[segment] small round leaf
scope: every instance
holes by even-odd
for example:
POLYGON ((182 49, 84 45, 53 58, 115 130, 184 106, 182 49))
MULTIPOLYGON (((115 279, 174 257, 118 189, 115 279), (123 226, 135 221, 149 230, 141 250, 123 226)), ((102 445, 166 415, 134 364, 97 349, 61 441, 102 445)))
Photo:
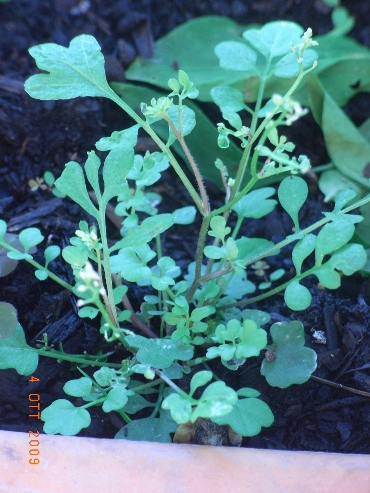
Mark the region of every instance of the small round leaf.
POLYGON ((306 309, 310 306, 312 297, 311 294, 307 288, 303 286, 297 281, 292 281, 288 286, 285 291, 284 298, 285 302, 290 309, 297 311, 306 309))

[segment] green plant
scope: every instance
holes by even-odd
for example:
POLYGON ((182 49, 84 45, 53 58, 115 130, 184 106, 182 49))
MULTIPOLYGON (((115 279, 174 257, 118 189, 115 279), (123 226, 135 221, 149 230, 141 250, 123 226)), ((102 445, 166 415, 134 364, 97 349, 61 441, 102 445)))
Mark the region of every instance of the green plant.
MULTIPOLYGON (((341 108, 356 94, 370 91, 370 49, 345 35, 353 28, 354 20, 338 0, 327 0, 328 7, 332 7, 333 30, 316 38, 320 45, 314 47, 320 62, 314 72, 308 74, 294 93, 294 97, 301 105, 309 107, 323 133, 330 162, 314 168, 319 175, 318 185, 327 202, 334 200, 339 192, 349 188, 357 192, 359 198, 369 192, 370 186, 368 178, 368 158, 370 150, 370 118, 357 128, 341 108)), ((173 74, 173 60, 182 69, 186 71, 200 92, 198 99, 205 102, 218 101, 214 86, 220 84, 237 88, 241 93, 234 92, 234 105, 256 103, 259 96, 261 79, 258 75, 263 69, 264 58, 248 59, 249 66, 244 66, 244 70, 233 70, 232 57, 227 71, 221 67, 215 54, 215 47, 227 39, 242 52, 250 49, 250 36, 254 36, 254 27, 240 25, 230 19, 216 16, 205 16, 190 21, 178 27, 156 42, 154 55, 150 60, 138 57, 126 72, 126 78, 130 81, 150 83, 158 88, 156 97, 162 97, 167 86, 167 81, 173 74), (193 39, 190 47, 188 39, 193 39), (205 38, 204 32, 210 33, 205 38)), ((212 165, 216 156, 220 156, 231 174, 235 162, 240 162, 242 151, 231 142, 229 148, 221 152, 214 147, 215 143, 212 125, 196 104, 191 107, 196 114, 203 140, 200 144, 196 138, 196 133, 189 135, 188 142, 203 175, 222 187, 222 181, 212 165)), ((149 96, 151 90, 135 85, 117 83, 112 86, 134 107, 149 96)), ((292 84, 292 79, 269 73, 265 81, 264 97, 269 98, 275 93, 284 94, 292 84)), ((370 205, 366 204, 360 208, 365 219, 356 229, 357 240, 369 249, 370 243, 370 205)), ((276 175, 268 178, 268 184, 278 181, 282 178, 276 175)), ((237 59, 236 68, 243 67, 237 59)), ((286 65, 283 59, 280 64, 286 65)))
POLYGON ((169 441, 178 424, 206 417, 220 425, 228 425, 241 436, 251 436, 273 423, 273 414, 256 389, 249 388, 233 389, 217 376, 216 360, 230 370, 235 370, 266 349, 261 369, 269 384, 283 388, 307 381, 316 367, 316 353, 304 345, 304 328, 300 321, 276 323, 270 327, 271 345, 268 339, 269 314, 258 309, 241 309, 284 290, 285 303, 293 310, 304 310, 310 306, 311 294, 302 280, 314 274, 325 288, 334 289, 340 285, 340 274, 349 275, 362 268, 366 261, 366 252, 360 244, 350 243, 356 225, 363 217, 348 212, 370 201, 369 196, 347 206, 354 197, 354 191, 346 190, 337 196, 333 211, 311 226, 302 229, 299 220, 299 212, 308 195, 307 184, 296 174, 305 172, 311 167, 306 156, 292 157, 294 145, 281 134, 280 127, 291 124, 306 111, 290 97, 301 82, 316 66, 316 51, 310 32, 291 22, 274 22, 245 34, 248 45, 225 41, 215 47, 221 66, 245 74, 252 70, 260 82, 255 106, 246 105, 239 90, 225 85, 212 88, 213 97, 227 123, 218 124, 218 144, 221 152, 234 140, 242 150, 238 169, 233 175, 218 156, 213 165, 225 188, 225 204, 215 209, 211 207, 201 171, 188 146, 187 139, 196 126, 195 115, 187 100, 197 98, 198 91, 183 69, 169 79, 170 94, 141 105, 141 117, 107 83, 104 71, 104 60, 97 42, 91 35, 81 35, 72 40, 68 48, 46 43, 29 49, 40 69, 46 72, 32 76, 26 81, 25 89, 33 97, 40 99, 65 99, 82 96, 107 97, 120 106, 135 122, 133 126, 98 141, 95 148, 107 153, 103 166, 95 151, 89 152, 83 169, 77 162, 69 162, 54 184, 58 191, 67 195, 91 215, 91 224, 81 220, 77 234, 61 252, 57 245, 46 248, 44 265, 35 261, 32 252, 44 239, 38 228, 28 228, 12 243, 6 233, 6 223, 0 220, 0 245, 7 254, 3 262, 25 260, 35 266, 38 279, 51 278, 78 297, 79 316, 98 319, 101 333, 113 350, 95 355, 70 355, 49 345, 47 338, 35 349, 27 345, 21 325, 0 340, 0 368, 15 368, 22 375, 34 373, 40 355, 73 362, 83 376, 67 382, 64 387, 65 394, 83 399, 86 403, 78 407, 65 399, 59 399, 41 413, 45 432, 73 435, 91 423, 88 408, 99 404, 105 412, 116 411, 127 424, 116 436, 123 438, 169 441), (293 233, 277 245, 263 238, 251 238, 239 233, 248 218, 259 219, 273 210, 277 203, 272 186, 252 190, 256 184, 281 173, 288 173, 278 188, 278 200, 292 220, 293 233), (197 212, 202 216, 195 261, 183 273, 171 257, 162 254, 161 234, 175 224, 184 228, 193 222, 197 212), (294 277, 274 287, 282 272, 270 276, 266 290, 250 297, 258 289, 247 276, 247 269, 293 243, 292 261, 296 271, 294 277), (196 204, 165 214, 157 213, 161 197, 149 189, 171 164, 196 204), (122 217, 121 239, 112 244, 107 239, 106 208, 112 200, 116 201, 115 213, 122 217), (71 286, 55 274, 49 265, 60 254, 73 270, 76 282, 71 286), (134 149, 140 128, 149 134, 161 151, 135 156, 134 149), (130 283, 149 287, 140 311, 136 314, 130 305, 130 283), (266 96, 265 88, 270 78, 289 79, 286 94, 266 96), (196 188, 189 179, 171 149, 174 144, 179 146, 194 174, 196 188), (175 382, 187 374, 192 374, 188 393, 175 382), (242 110, 251 114, 251 126, 246 128, 239 114, 242 110), (149 416, 136 421, 131 418, 145 408, 153 409, 149 416), (87 187, 94 192, 97 203, 92 202, 87 187), (312 254, 312 266, 308 268, 305 261, 312 254), (151 325, 154 316, 160 323, 151 325), (97 367, 93 373, 85 367, 97 367))
POLYGON ((29 180, 28 185, 32 191, 37 191, 38 189, 50 191, 54 196, 61 198, 65 198, 66 195, 59 192, 54 186, 55 178, 54 174, 50 171, 45 171, 42 178, 38 177, 34 179, 29 180))

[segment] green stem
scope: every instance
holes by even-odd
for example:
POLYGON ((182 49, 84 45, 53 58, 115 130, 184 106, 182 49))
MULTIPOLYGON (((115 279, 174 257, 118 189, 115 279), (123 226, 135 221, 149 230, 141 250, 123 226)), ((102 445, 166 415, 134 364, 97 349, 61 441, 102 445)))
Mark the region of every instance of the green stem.
POLYGON ((245 195, 252 189, 255 184, 259 179, 258 176, 253 176, 246 186, 233 198, 226 204, 212 211, 211 211, 209 215, 210 219, 214 216, 224 213, 225 211, 229 211, 232 207, 234 205, 245 195))
POLYGON ((157 369, 156 368, 155 372, 163 381, 179 394, 186 397, 189 397, 188 394, 181 389, 161 371, 157 369))
POLYGON ((202 284, 208 281, 216 279, 225 275, 231 272, 232 268, 230 267, 226 267, 228 268, 221 269, 211 273, 205 275, 200 278, 200 284, 202 284))
POLYGON ((287 100, 296 90, 306 74, 313 69, 309 69, 304 71, 301 64, 299 64, 299 74, 297 78, 293 84, 287 92, 283 97, 279 105, 274 108, 269 114, 270 115, 266 116, 252 136, 250 144, 252 145, 258 138, 264 130, 266 126, 283 106, 287 100))
MULTIPOLYGON (((265 84, 267 79, 266 73, 266 67, 268 68, 270 64, 266 64, 264 76, 262 76, 256 103, 255 115, 255 119, 252 120, 251 131, 252 136, 247 145, 244 151, 236 179, 235 193, 237 192, 242 180, 244 173, 244 169, 249 158, 251 148, 261 134, 265 129, 267 125, 282 107, 290 96, 294 93, 306 74, 312 70, 312 68, 305 71, 303 69, 302 64, 299 64, 299 74, 291 87, 283 97, 280 104, 273 109, 264 119, 256 129, 256 124, 258 120, 258 113, 260 106, 258 108, 257 103, 261 104, 265 84)), ((233 193, 230 198, 233 198, 233 193)))
POLYGON ((230 304, 222 306, 217 310, 223 310, 235 307, 244 306, 249 305, 253 303, 256 303, 274 295, 286 289, 289 284, 294 281, 298 281, 314 273, 318 267, 313 267, 302 274, 269 291, 251 298, 246 299, 230 304))
MULTIPOLYGON (((92 405, 96 405, 102 403, 106 400, 108 393, 104 388, 103 388, 87 374, 81 369, 79 367, 78 369, 85 377, 90 379, 92 382, 94 387, 98 388, 100 392, 105 396, 83 406, 80 407, 85 409, 92 406, 92 405)), ((122 411, 122 409, 118 409, 120 410, 116 410, 121 416, 126 423, 130 423, 132 421, 127 414, 122 411)))
POLYGON ((113 292, 113 284, 112 275, 110 267, 109 254, 109 250, 106 231, 106 217, 105 212, 106 206, 105 202, 99 209, 100 218, 99 219, 99 226, 101 234, 103 257, 102 261, 104 270, 105 283, 107 291, 108 304, 106 302, 106 308, 110 318, 117 328, 119 326, 115 306, 113 292))
POLYGON ((225 292, 230 282, 234 276, 234 272, 232 270, 226 280, 226 281, 222 287, 217 295, 213 298, 212 303, 212 304, 217 305, 217 303, 218 301, 225 292))
MULTIPOLYGON (((223 206, 215 210, 210 212, 205 216, 204 216, 199 234, 197 247, 196 254, 196 265, 194 281, 190 287, 188 292, 186 296, 187 301, 190 301, 200 283, 201 275, 201 271, 203 256, 203 252, 210 221, 214 216, 221 214, 226 211, 230 211, 231 207, 241 199, 244 195, 250 191, 250 190, 258 180, 258 176, 254 176, 249 182, 233 199, 223 206)), ((211 272, 207 271, 207 275, 211 272)))
POLYGON ((93 366, 106 367, 119 369, 123 366, 120 364, 103 362, 87 359, 83 357, 64 353, 57 350, 47 350, 43 349, 34 349, 39 355, 56 359, 89 366, 93 366))
MULTIPOLYGON (((73 292, 74 287, 60 278, 52 272, 49 269, 42 265, 32 259, 26 259, 28 258, 24 259, 26 261, 36 269, 45 271, 52 280, 56 282, 64 288, 72 292, 73 292)), ((3 240, 0 240, 0 245, 7 249, 8 250, 14 252, 21 253, 23 253, 18 250, 3 240)))
POLYGON ((165 382, 162 380, 159 387, 158 392, 158 398, 154 409, 150 416, 153 417, 154 417, 159 413, 161 404, 163 400, 163 393, 165 386, 165 382))
MULTIPOLYGON (((268 256, 272 255, 277 251, 297 240, 297 235, 291 235, 284 240, 274 245, 273 247, 269 248, 260 254, 250 259, 246 264, 246 266, 254 263, 268 256)), ((331 221, 331 217, 326 217, 319 221, 299 232, 299 238, 300 238, 310 233, 316 229, 322 226, 331 221)), ((370 202, 370 195, 367 196, 337 213, 338 214, 345 214, 350 211, 360 207, 365 204, 370 202)))
POLYGON ((256 131, 258 120, 258 113, 261 108, 267 79, 267 76, 270 65, 271 60, 269 59, 266 63, 264 70, 264 72, 261 77, 257 96, 250 129, 251 136, 245 149, 242 156, 236 177, 235 178, 235 183, 231 193, 231 198, 232 200, 239 191, 247 166, 252 146, 252 143, 256 140, 253 138, 256 131))
POLYGON ((207 234, 212 214, 213 213, 209 213, 209 214, 203 217, 202 223, 199 234, 198 238, 198 242, 196 252, 196 264, 194 280, 188 291, 186 298, 188 302, 191 300, 199 284, 201 276, 201 272, 203 256, 203 252, 207 234))
POLYGON ((165 119, 170 126, 182 148, 193 171, 200 193, 202 200, 203 208, 202 206, 203 211, 202 214, 205 215, 210 211, 209 199, 203 182, 203 178, 195 161, 186 143, 182 134, 178 131, 173 123, 170 119, 165 119))
MULTIPOLYGON (((314 266, 314 267, 285 283, 271 290, 260 295, 231 304, 220 307, 219 310, 223 310, 234 307, 247 305, 253 303, 255 303, 274 295, 283 290, 294 280, 300 280, 314 273, 318 267, 314 266)), ((289 237, 281 242, 266 250, 262 253, 248 260, 245 265, 249 265, 255 263, 255 262, 273 254, 278 250, 297 240, 297 236, 295 235, 289 237)), ((306 228, 300 232, 299 237, 303 237, 323 225, 331 221, 331 217, 325 218, 306 228)), ((370 202, 370 195, 367 196, 337 213, 340 214, 345 214, 365 204, 370 202)))
POLYGON ((335 169, 335 167, 333 163, 328 163, 328 164, 317 166, 316 166, 311 170, 315 173, 321 173, 328 170, 335 169))
POLYGON ((191 183, 184 172, 173 154, 163 141, 159 137, 149 124, 144 120, 126 103, 113 91, 107 92, 107 97, 113 101, 119 106, 137 123, 144 129, 167 157, 172 166, 193 199, 197 207, 202 214, 204 214, 202 201, 196 190, 191 183))
POLYGON ((234 229, 231 236, 234 240, 235 239, 237 235, 244 220, 244 217, 242 216, 238 216, 237 221, 235 225, 234 229))

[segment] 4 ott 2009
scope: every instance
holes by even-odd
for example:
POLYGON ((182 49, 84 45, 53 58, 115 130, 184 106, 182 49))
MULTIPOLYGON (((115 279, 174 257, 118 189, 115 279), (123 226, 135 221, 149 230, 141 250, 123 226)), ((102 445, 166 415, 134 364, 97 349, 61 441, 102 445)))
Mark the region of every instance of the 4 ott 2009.
MULTIPOLYGON (((30 457, 28 462, 32 465, 36 465, 40 464, 40 458, 38 457, 40 453, 40 449, 39 448, 40 442, 38 439, 40 435, 40 431, 34 431, 30 430, 28 434, 30 439, 29 442, 30 449, 29 452, 30 457)), ((36 393, 32 393, 28 395, 29 405, 29 418, 36 418, 40 421, 40 415, 41 403, 40 394, 36 393)), ((29 378, 29 382, 39 382, 40 380, 33 375, 29 378)))

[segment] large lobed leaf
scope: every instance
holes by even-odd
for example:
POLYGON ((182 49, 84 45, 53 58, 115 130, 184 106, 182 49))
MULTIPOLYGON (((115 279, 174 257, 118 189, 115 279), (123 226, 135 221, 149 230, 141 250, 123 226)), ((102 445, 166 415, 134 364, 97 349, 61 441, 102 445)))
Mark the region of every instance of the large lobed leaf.
POLYGON ((20 324, 18 322, 16 329, 11 336, 4 339, 0 339, 0 369, 14 368, 20 375, 31 375, 36 370, 38 363, 38 352, 27 344, 23 330, 20 324))
POLYGON ((273 349, 275 358, 271 361, 264 359, 261 368, 261 374, 265 376, 269 384, 276 387, 285 388, 293 384, 301 384, 307 381, 316 368, 316 354, 314 350, 304 347, 305 340, 304 333, 304 329, 302 323, 298 321, 290 322, 279 322, 272 325, 270 331, 273 341, 273 349))
POLYGON ((48 100, 69 99, 81 96, 92 96, 111 97, 113 93, 108 84, 105 75, 104 60, 100 46, 94 37, 89 35, 79 35, 72 40, 68 48, 52 43, 46 43, 32 47, 29 51, 39 68, 49 73, 37 74, 30 77, 25 84, 25 89, 28 94, 35 99, 48 100))

